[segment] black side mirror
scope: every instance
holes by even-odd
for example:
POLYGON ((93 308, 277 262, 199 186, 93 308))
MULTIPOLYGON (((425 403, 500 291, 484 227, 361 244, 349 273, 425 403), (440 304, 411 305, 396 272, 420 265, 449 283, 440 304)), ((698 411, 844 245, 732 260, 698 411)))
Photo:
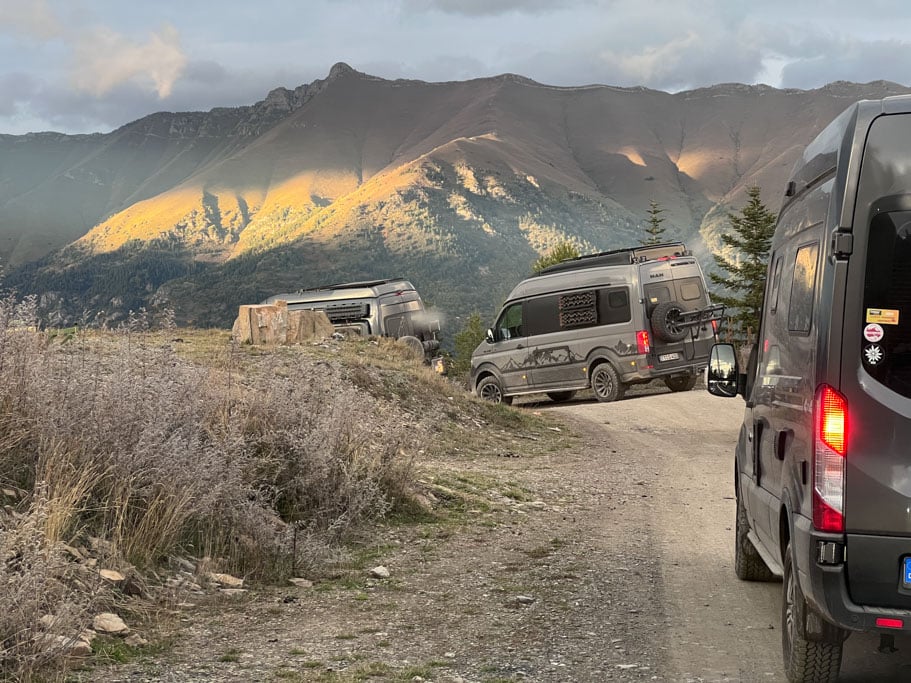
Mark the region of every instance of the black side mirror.
POLYGON ((495 337, 494 333, 492 329, 488 328, 486 332, 486 340, 488 344, 493 344, 495 341, 495 337))
POLYGON ((715 344, 712 348, 709 361, 707 377, 707 388, 710 394, 721 397, 734 397, 738 395, 739 368, 734 347, 730 344, 715 344))

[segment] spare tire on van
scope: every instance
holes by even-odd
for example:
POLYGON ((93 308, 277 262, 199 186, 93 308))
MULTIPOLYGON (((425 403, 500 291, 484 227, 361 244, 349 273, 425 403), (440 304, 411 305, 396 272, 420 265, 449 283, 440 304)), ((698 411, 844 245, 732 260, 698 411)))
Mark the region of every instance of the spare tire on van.
POLYGON ((665 342, 680 342, 686 337, 687 329, 678 325, 679 318, 684 311, 680 304, 672 301, 659 303, 653 310, 650 317, 650 321, 653 333, 658 340, 665 342))

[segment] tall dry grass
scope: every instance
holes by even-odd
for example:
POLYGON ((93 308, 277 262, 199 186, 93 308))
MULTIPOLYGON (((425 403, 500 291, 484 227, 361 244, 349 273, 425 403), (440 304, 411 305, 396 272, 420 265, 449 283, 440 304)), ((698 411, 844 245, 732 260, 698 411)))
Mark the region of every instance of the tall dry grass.
POLYGON ((285 350, 252 360, 228 345, 216 363, 195 363, 177 355, 167 335, 152 333, 147 315, 136 315, 119 330, 83 329, 65 335, 37 331, 34 301, 17 302, 8 296, 0 300, 0 487, 21 492, 17 504, 0 517, 0 672, 27 672, 44 661, 41 647, 24 657, 24 644, 46 641, 37 624, 43 614, 59 616, 60 629, 78 632, 94 604, 85 591, 56 592, 40 588, 67 584, 68 563, 60 561, 59 543, 78 545, 91 536, 108 540, 112 560, 150 568, 171 555, 208 556, 224 570, 269 579, 318 560, 320 554, 364 522, 384 515, 410 487, 412 446, 422 433, 413 419, 348 383, 344 367, 285 350), (21 555, 33 558, 24 563, 13 559, 21 555))

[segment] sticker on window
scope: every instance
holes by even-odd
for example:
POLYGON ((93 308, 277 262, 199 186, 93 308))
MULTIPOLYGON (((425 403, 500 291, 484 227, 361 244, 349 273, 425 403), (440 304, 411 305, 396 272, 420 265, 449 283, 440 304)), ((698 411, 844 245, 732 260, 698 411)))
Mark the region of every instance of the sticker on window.
POLYGON ((899 310, 893 309, 880 309, 868 308, 866 311, 866 322, 890 325, 899 325, 899 310))
POLYGON ((867 364, 871 366, 875 366, 882 362, 884 355, 882 347, 878 344, 868 344, 863 350, 864 359, 867 364))
POLYGON ((877 342, 881 341, 884 335, 884 329, 880 324, 874 323, 870 323, 865 326, 863 335, 866 341, 871 342, 877 342))

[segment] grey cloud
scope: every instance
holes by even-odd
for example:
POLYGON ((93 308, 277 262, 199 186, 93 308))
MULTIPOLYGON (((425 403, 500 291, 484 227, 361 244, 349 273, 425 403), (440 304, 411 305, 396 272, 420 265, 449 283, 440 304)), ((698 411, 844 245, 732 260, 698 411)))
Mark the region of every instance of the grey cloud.
POLYGON ((0 31, 4 28, 22 32, 45 41, 62 33, 62 25, 55 14, 48 5, 47 0, 0 0, 0 31))
POLYGON ((430 11, 434 10, 449 14, 472 16, 491 16, 514 12, 534 14, 564 10, 583 4, 593 4, 605 0, 567 0, 561 3, 556 3, 551 0, 403 0, 403 9, 410 11, 430 11))
POLYGON ((846 41, 830 41, 813 55, 799 57, 785 66, 782 72, 782 86, 805 89, 818 87, 834 79, 830 74, 838 74, 837 80, 844 80, 862 83, 878 80, 886 80, 904 84, 911 84, 911 44, 903 41, 884 41, 868 42, 846 41))

